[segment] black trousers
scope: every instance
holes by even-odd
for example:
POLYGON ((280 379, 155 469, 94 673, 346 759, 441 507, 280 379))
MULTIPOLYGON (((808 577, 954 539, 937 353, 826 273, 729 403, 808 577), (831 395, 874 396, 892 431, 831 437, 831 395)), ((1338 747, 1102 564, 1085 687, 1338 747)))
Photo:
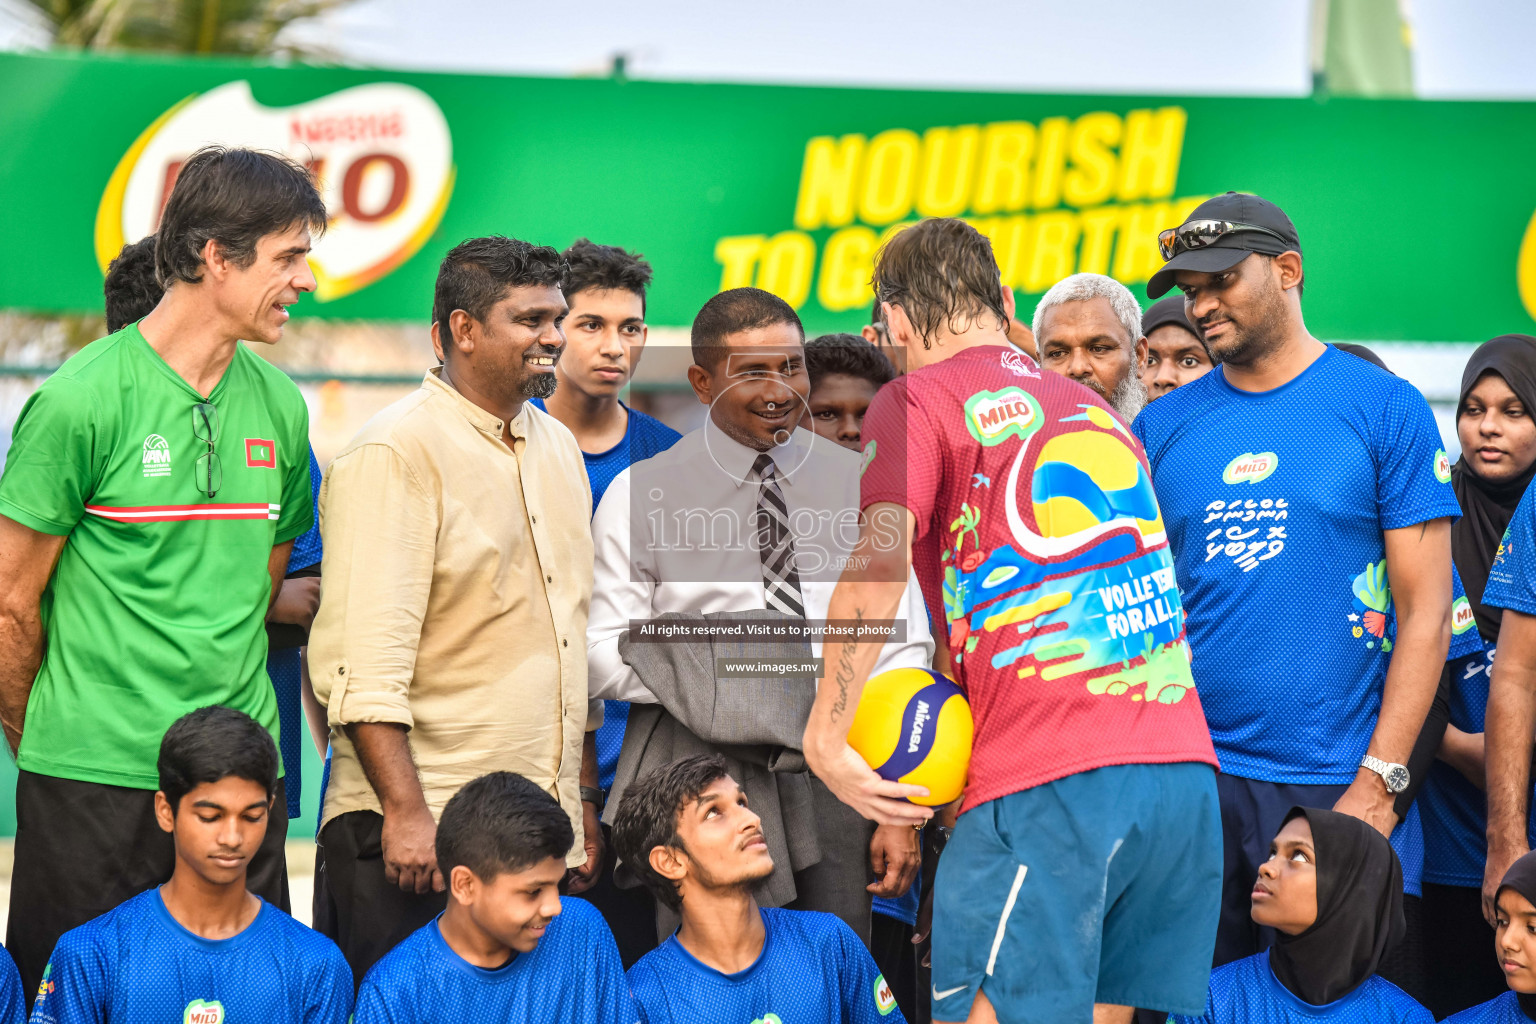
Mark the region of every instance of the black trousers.
POLYGON ((1480 888, 1451 886, 1424 883, 1422 900, 1426 990, 1421 1002, 1439 1019, 1495 998, 1507 989, 1494 949, 1494 931, 1482 916, 1480 888))
POLYGON ((872 913, 870 951, 877 967, 889 986, 903 1015, 910 1024, 917 1024, 919 1017, 917 993, 917 947, 911 942, 915 929, 903 921, 880 913, 872 913))
POLYGON ((373 811, 358 811, 342 814, 327 823, 320 834, 315 885, 314 926, 338 945, 352 969, 356 988, 367 972, 389 950, 442 912, 447 906, 447 892, 407 893, 386 879, 381 840, 383 817, 373 811))
MULTIPOLYGON (((65 932, 111 910, 129 898, 169 880, 176 862, 172 835, 161 830, 154 814, 154 792, 59 778, 20 771, 16 791, 17 825, 6 946, 17 966, 29 1001, 36 992, 56 942, 65 932)), ((247 888, 288 913, 290 909, 284 849, 288 825, 283 780, 279 780, 266 835, 248 870, 247 888)))
MULTIPOLYGON (((1396 985, 1421 1004, 1426 1004, 1428 987, 1423 904, 1422 898, 1404 893, 1403 902, 1406 930, 1402 940, 1388 949, 1376 973, 1396 985)), ((1492 960, 1490 943, 1489 959, 1492 960)))

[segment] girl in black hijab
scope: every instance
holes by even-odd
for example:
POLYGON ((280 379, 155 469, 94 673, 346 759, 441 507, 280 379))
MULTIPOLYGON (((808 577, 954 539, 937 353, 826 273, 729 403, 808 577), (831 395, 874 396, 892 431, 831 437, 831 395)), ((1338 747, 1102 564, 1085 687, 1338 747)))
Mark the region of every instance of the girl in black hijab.
POLYGON ((1375 1024, 1432 1024, 1433 1016, 1407 994, 1375 973, 1389 947, 1400 939, 1404 930, 1401 868, 1389 841, 1364 821, 1328 810, 1294 807, 1271 845, 1270 857, 1260 868, 1251 899, 1254 922, 1277 930, 1277 938, 1270 950, 1213 970, 1205 1015, 1199 1018, 1170 1018, 1180 1024, 1287 1024, 1294 1021, 1371 1022, 1375 1024))
POLYGON ((1494 945, 1498 964, 1510 989, 1496 998, 1451 1017, 1445 1024, 1530 1024, 1536 1020, 1536 852, 1518 859, 1505 875, 1497 893, 1497 922, 1494 945))
POLYGON ((1462 456, 1451 469, 1451 482, 1463 514, 1452 526, 1452 557, 1468 598, 1454 609, 1453 629, 1468 630, 1473 622, 1489 650, 1451 670, 1446 706, 1449 725, 1418 797, 1426 849, 1422 903, 1426 1004, 1440 1017, 1490 999, 1504 989, 1504 978, 1485 954, 1489 929, 1483 915, 1480 889, 1487 855, 1483 733, 1494 645, 1498 642, 1502 610, 1482 604, 1484 591, 1505 530, 1536 471, 1536 337, 1506 334, 1481 345, 1469 359, 1463 375, 1456 421, 1462 456))

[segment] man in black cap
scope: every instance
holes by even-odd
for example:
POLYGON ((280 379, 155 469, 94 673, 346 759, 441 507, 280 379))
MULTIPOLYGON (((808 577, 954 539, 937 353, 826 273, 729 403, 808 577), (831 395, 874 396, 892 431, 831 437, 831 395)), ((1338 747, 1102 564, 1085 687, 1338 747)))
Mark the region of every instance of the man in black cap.
POLYGON ((1450 520, 1459 514, 1438 429, 1425 400, 1413 386, 1310 336, 1302 318, 1303 259, 1296 228, 1278 207, 1256 196, 1228 192, 1197 207, 1185 223, 1159 236, 1166 264, 1149 282, 1153 299, 1177 286, 1187 315, 1221 365, 1148 406, 1132 426, 1146 448, 1184 599, 1193 673, 1224 774, 1219 778, 1225 854, 1218 964, 1256 953, 1266 942, 1248 917, 1252 881, 1287 810, 1294 805, 1330 807, 1366 820, 1385 835, 1397 824, 1395 800, 1412 781, 1405 766, 1434 695, 1449 644, 1451 592, 1450 520))
POLYGON ((1185 313, 1183 295, 1175 293, 1149 306, 1142 319, 1142 331, 1147 341, 1147 356, 1141 375, 1149 400, 1155 399, 1206 374, 1216 363, 1204 341, 1185 313))

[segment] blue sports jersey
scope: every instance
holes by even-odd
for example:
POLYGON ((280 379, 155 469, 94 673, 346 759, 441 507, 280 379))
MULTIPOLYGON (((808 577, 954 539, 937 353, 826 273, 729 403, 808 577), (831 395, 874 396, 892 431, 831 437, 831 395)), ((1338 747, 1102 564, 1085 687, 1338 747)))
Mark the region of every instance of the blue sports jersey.
POLYGON ((1422 395, 1411 384, 1330 346, 1304 372, 1282 387, 1255 394, 1228 385, 1222 366, 1148 405, 1132 425, 1145 446, 1173 553, 1187 620, 1195 680, 1223 772, 1252 779, 1295 784, 1331 784, 1352 782, 1376 724, 1391 645, 1386 629, 1392 600, 1386 576, 1383 531, 1460 515, 1435 421, 1422 395))
MULTIPOLYGON (((608 487, 616 476, 634 462, 647 459, 668 449, 681 438, 680 434, 653 417, 625 406, 628 416, 625 437, 617 444, 603 453, 582 453, 591 491, 594 513, 608 487)), ((598 757, 600 787, 606 792, 611 789, 626 727, 629 710, 629 702, 608 700, 604 702, 604 721, 594 736, 598 757)), ((546 409, 542 399, 535 398, 530 402, 542 410, 546 409)))
POLYGON ((352 974, 342 954, 331 941, 264 901, 254 921, 240 934, 224 940, 207 940, 188 931, 169 914, 157 887, 132 898, 110 912, 64 934, 53 951, 32 1011, 31 1024, 146 1024, 163 1021, 185 1024, 235 1024, 252 1021, 304 1024, 347 1024, 352 1007, 352 974))
POLYGON ((4 947, 0 945, 0 1024, 23 1024, 27 1019, 27 1009, 19 973, 11 957, 4 947))
POLYGON ((1491 567, 1483 598, 1485 605, 1536 615, 1536 565, 1536 502, 1532 502, 1536 488, 1527 488, 1504 534, 1491 567))
POLYGON ((533 951, 515 954, 509 962, 497 969, 480 968, 463 959, 448 946, 438 926, 441 915, 409 936, 369 970, 358 992, 353 1024, 636 1024, 637 1015, 612 934, 597 911, 584 901, 567 899, 533 951))
POLYGON ((627 974, 645 1024, 867 1024, 906 1024, 892 993, 870 955, 851 928, 833 915, 816 912, 761 908, 766 934, 764 948, 755 964, 735 974, 725 974, 701 963, 681 946, 675 934, 655 950, 642 957, 627 974))
POLYGON ((1333 1002, 1319 1006, 1306 1003, 1283 986, 1271 971, 1268 950, 1212 970, 1205 1013, 1198 1017, 1171 1015, 1168 1024, 1294 1024, 1298 1021, 1327 1021, 1342 1024, 1434 1024, 1434 1016, 1405 992, 1379 976, 1372 976, 1355 990, 1333 1002))
MULTIPOLYGON (((1415 803, 1422 808, 1426 855, 1424 879, 1428 883, 1467 887, 1481 887, 1487 854, 1486 835, 1487 817, 1486 794, 1450 765, 1437 760, 1431 767, 1415 803)), ((1495 650, 1491 648, 1453 663, 1449 724, 1469 734, 1483 733, 1495 650)), ((1528 840, 1536 848, 1536 818, 1528 824, 1528 840)), ((1536 780, 1533 780, 1533 799, 1536 799, 1536 780)))
POLYGON ((1530 1018, 1526 1016, 1520 1007, 1517 994, 1512 991, 1507 991, 1494 999, 1455 1014, 1445 1019, 1441 1024, 1530 1024, 1530 1018))
MULTIPOLYGON (((302 793, 302 743, 308 738, 308 730, 304 720, 301 696, 300 650, 295 647, 268 651, 267 670, 273 686, 279 715, 279 747, 284 770, 287 817, 292 819, 300 816, 302 793)), ((317 459, 311 445, 310 463, 314 519, 310 529, 294 541, 287 568, 288 573, 318 565, 323 560, 318 508, 318 496, 322 481, 317 459)))
POLYGON ((921 873, 920 871, 905 895, 892 899, 876 896, 872 901, 872 911, 900 921, 910 927, 915 927, 921 900, 921 873))

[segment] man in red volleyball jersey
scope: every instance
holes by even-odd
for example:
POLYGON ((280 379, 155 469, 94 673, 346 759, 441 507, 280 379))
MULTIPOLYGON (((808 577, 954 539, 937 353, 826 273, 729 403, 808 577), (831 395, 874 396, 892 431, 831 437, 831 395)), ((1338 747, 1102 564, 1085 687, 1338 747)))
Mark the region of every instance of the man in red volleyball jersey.
MULTIPOLYGON (((831 601, 828 618, 889 618, 908 564, 914 564, 935 622, 945 621, 954 673, 970 699, 977 727, 968 785, 935 888, 933 1014, 935 1021, 1070 1020, 1129 1022, 1133 1005, 1194 1015, 1203 1011, 1222 873, 1214 753, 1189 671, 1184 619, 1164 530, 1140 444, 1099 395, 1065 377, 1044 372, 1008 344, 1009 315, 988 241, 960 220, 936 218, 899 233, 882 252, 874 278, 891 341, 905 354, 907 374, 881 391, 866 416, 861 539, 831 601)), ((878 777, 847 744, 846 735, 872 659, 858 644, 827 643, 826 669, 804 741, 810 766, 842 800, 877 822, 921 824, 932 812, 905 800, 924 791, 878 777)))

